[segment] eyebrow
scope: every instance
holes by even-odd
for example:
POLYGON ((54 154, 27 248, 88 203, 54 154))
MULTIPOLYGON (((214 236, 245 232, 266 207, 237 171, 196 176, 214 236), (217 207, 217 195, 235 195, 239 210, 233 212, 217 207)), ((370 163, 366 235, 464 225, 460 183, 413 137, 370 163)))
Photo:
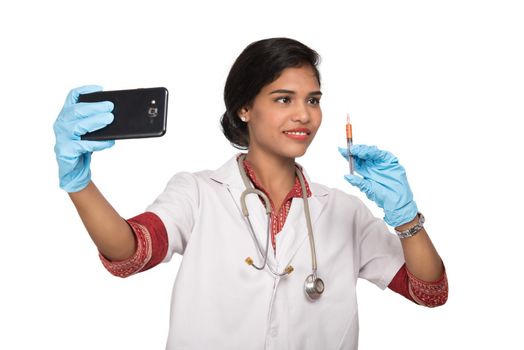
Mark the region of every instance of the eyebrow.
MULTIPOLYGON (((281 93, 286 94, 295 94, 295 92, 291 90, 282 89, 278 89, 269 93, 270 95, 273 94, 281 93)), ((311 96, 322 95, 322 92, 320 91, 313 91, 308 94, 308 96, 311 96)))

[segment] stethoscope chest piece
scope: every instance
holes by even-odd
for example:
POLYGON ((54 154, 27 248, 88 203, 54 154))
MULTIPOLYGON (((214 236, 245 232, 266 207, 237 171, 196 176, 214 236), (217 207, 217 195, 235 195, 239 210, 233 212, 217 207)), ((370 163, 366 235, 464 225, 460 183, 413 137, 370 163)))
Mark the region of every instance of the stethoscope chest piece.
POLYGON ((319 299, 323 292, 324 292, 325 286, 323 281, 314 274, 311 274, 306 278, 304 286, 305 292, 307 297, 311 300, 315 300, 319 299))

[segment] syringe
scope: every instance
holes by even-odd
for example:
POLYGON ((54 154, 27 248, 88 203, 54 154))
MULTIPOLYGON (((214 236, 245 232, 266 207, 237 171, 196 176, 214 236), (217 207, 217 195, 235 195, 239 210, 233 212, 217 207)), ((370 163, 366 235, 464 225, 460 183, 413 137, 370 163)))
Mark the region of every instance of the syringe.
POLYGON ((352 136, 352 126, 350 123, 350 117, 348 112, 347 115, 346 133, 347 143, 349 168, 350 174, 353 175, 354 171, 354 159, 352 155, 351 156, 350 147, 351 147, 353 143, 352 136))

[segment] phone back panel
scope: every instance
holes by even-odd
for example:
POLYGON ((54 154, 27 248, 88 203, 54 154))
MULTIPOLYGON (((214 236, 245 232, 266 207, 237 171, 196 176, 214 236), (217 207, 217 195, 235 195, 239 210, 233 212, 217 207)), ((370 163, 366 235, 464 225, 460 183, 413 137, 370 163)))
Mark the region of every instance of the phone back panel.
POLYGON ((114 119, 112 123, 102 129, 83 135, 80 139, 87 140, 109 140, 135 138, 158 137, 162 136, 166 133, 168 94, 167 88, 159 87, 157 88, 152 88, 125 90, 103 91, 80 95, 77 102, 88 102, 111 101, 114 105, 113 113, 114 119))

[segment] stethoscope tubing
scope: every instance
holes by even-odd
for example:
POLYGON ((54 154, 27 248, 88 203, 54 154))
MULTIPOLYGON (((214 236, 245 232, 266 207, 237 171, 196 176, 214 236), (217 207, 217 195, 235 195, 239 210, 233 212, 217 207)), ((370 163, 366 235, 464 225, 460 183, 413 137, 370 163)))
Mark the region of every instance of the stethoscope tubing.
MULTIPOLYGON (((263 270, 266 265, 271 273, 276 276, 283 276, 289 273, 286 272, 279 273, 273 269, 267 261, 269 251, 270 221, 271 205, 269 199, 265 193, 257 189, 253 188, 246 174, 243 166, 243 162, 245 158, 245 154, 241 154, 238 160, 238 164, 241 176, 246 188, 242 193, 240 199, 242 214, 246 218, 250 232, 255 242, 259 252, 263 258, 263 263, 261 267, 253 263, 251 265, 258 270, 263 270), (247 208, 246 196, 250 194, 256 194, 261 197, 264 202, 266 214, 268 219, 265 250, 263 251, 257 238, 249 216, 249 212, 247 208)), ((305 182, 301 171, 296 167, 296 174, 301 185, 303 202, 304 202, 304 211, 306 216, 306 220, 311 253, 312 261, 312 275, 316 278, 317 267, 316 252, 310 213, 305 182)))
MULTIPOLYGON (((293 270, 292 266, 287 266, 283 273, 279 273, 274 270, 268 262, 269 245, 269 241, 271 225, 270 219, 271 209, 271 205, 268 197, 260 190, 253 188, 248 178, 243 165, 246 154, 241 154, 238 158, 238 165, 242 179, 246 187, 240 198, 242 209, 242 213, 248 223, 249 230, 256 244, 258 251, 264 257, 262 266, 255 265, 251 258, 246 259, 246 262, 258 270, 262 270, 267 266, 269 271, 276 277, 281 277, 290 274, 293 270), (267 226, 265 252, 263 251, 254 231, 249 215, 246 202, 246 196, 250 194, 256 194, 263 199, 268 220, 267 226)), ((311 301, 316 300, 321 296, 324 291, 325 287, 324 283, 321 279, 317 277, 317 267, 316 252, 308 200, 306 188, 304 179, 300 169, 297 166, 295 170, 301 186, 303 201, 311 252, 312 266, 312 274, 308 275, 305 280, 304 289, 306 295, 311 301)))
POLYGON ((267 196, 261 191, 257 189, 252 188, 248 188, 241 194, 241 198, 240 200, 242 212, 247 219, 249 230, 255 242, 260 254, 265 258, 261 267, 253 263, 252 266, 258 270, 263 270, 265 266, 269 266, 267 263, 267 253, 269 248, 270 224, 269 213, 270 215, 270 202, 267 196), (254 231, 251 221, 249 218, 249 212, 247 208, 246 201, 245 197, 250 194, 256 194, 260 196, 264 200, 265 204, 266 214, 268 217, 268 221, 266 238, 265 251, 266 253, 263 252, 259 242, 254 231))
POLYGON ((248 224, 249 230, 255 242, 259 252, 264 258, 263 264, 259 266, 254 263, 250 264, 256 269, 259 270, 263 270, 267 266, 271 273, 275 276, 281 277, 286 275, 289 273, 285 272, 280 273, 275 271, 267 261, 269 249, 269 241, 271 224, 270 219, 270 213, 271 207, 269 199, 263 192, 257 189, 251 188, 247 188, 241 195, 241 200, 242 214, 246 217, 248 224), (265 254, 262 249, 254 231, 251 221, 249 218, 249 214, 246 203, 245 197, 250 194, 256 194, 262 197, 266 205, 266 214, 268 218, 267 223, 266 241, 265 248, 265 254))
POLYGON ((305 182, 301 171, 297 169, 296 173, 299 179, 302 189, 302 194, 306 218, 306 222, 307 226, 309 239, 310 243, 310 247, 312 259, 312 266, 313 276, 316 278, 317 267, 316 252, 312 226, 308 200, 307 197, 307 192, 305 186, 305 182))

